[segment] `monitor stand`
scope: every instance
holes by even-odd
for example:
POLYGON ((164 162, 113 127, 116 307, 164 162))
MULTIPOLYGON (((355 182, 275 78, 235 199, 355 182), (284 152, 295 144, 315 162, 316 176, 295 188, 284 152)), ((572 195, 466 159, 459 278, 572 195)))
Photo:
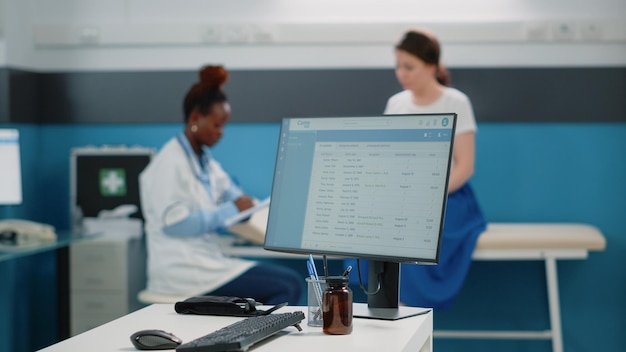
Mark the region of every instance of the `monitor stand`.
POLYGON ((380 288, 376 294, 372 295, 368 295, 368 301, 367 305, 357 303, 353 305, 353 317, 357 318, 361 318, 385 320, 397 320, 427 313, 431 311, 431 308, 426 308, 399 306, 399 295, 400 267, 399 263, 376 261, 370 261, 369 265, 368 282, 368 292, 375 292, 378 288, 378 284, 380 281, 380 288))

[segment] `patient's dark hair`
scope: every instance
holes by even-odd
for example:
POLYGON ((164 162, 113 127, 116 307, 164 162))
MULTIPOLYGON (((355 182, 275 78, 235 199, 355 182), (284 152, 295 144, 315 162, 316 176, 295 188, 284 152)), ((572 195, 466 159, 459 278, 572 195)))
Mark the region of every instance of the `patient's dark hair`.
POLYGON ((433 36, 417 30, 409 30, 404 36, 395 48, 413 55, 426 63, 437 66, 436 78, 439 83, 446 86, 450 84, 450 77, 448 72, 440 62, 441 49, 438 40, 433 36))
POLYGON ((195 110, 204 115, 208 114, 213 104, 227 101, 227 97, 223 92, 221 88, 228 79, 229 73, 221 66, 205 66, 199 71, 200 80, 190 88, 185 97, 183 105, 184 117, 186 123, 191 113, 195 110))

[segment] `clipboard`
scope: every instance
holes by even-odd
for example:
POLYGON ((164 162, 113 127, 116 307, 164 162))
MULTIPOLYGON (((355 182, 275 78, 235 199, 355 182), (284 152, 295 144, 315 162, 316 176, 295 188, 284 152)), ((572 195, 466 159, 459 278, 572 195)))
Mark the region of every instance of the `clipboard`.
POLYGON ((228 231, 254 244, 261 245, 264 243, 268 219, 270 199, 269 197, 264 200, 259 202, 252 207, 243 211, 232 217, 226 220, 225 224, 228 231), (246 221, 242 220, 249 219, 246 221))

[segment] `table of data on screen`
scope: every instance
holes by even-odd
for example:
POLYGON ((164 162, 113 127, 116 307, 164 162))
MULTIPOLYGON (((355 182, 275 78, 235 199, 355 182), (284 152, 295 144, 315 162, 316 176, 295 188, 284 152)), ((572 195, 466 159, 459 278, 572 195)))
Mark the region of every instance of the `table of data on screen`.
POLYGON ((407 254, 415 256, 416 251, 425 251, 429 253, 436 250, 439 224, 434 222, 440 218, 443 200, 441 188, 444 187, 448 165, 449 142, 320 142, 316 144, 303 239, 304 247, 322 247, 326 249, 346 249, 337 247, 346 245, 346 238, 356 238, 350 245, 366 254, 373 247, 387 247, 390 254, 399 255, 407 254))

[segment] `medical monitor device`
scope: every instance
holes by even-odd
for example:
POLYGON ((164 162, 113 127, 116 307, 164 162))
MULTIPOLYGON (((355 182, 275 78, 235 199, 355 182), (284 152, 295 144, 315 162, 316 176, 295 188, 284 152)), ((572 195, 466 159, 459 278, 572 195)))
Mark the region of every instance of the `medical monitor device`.
POLYGON ((20 157, 19 130, 14 129, 0 128, 0 205, 17 205, 22 203, 22 189, 21 166, 20 157))
POLYGON ((438 264, 446 204, 448 183, 456 122, 456 113, 438 114, 387 115, 362 117, 336 117, 284 118, 281 125, 264 249, 275 251, 365 259, 370 259, 368 281, 368 317, 387 319, 402 319, 399 306, 399 263, 438 264))
POLYGON ((110 211, 122 206, 136 206, 136 210, 129 217, 143 220, 139 192, 139 175, 151 160, 155 152, 152 148, 141 147, 109 146, 101 147, 80 147, 72 149, 70 157, 70 210, 71 222, 73 231, 80 232, 84 218, 97 218, 102 211, 110 211))

